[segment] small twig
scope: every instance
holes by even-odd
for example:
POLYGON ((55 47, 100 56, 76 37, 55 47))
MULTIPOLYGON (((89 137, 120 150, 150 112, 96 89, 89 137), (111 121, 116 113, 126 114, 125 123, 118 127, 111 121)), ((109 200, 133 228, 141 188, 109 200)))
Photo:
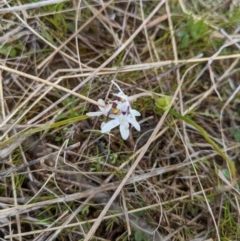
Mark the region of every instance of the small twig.
POLYGON ((16 11, 20 11, 32 9, 39 8, 45 6, 56 4, 63 2, 70 1, 68 0, 44 0, 46 1, 42 1, 34 3, 26 4, 19 6, 15 6, 7 8, 4 8, 0 9, 0 14, 5 13, 13 12, 16 11))

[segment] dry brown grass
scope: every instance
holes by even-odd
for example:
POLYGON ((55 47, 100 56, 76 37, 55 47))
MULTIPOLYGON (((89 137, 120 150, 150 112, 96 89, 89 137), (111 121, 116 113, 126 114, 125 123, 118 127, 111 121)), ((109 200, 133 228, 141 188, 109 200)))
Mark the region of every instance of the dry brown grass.
POLYGON ((128 95, 143 93, 161 97, 170 95, 172 108, 179 113, 190 118, 201 126, 235 164, 239 174, 240 116, 239 19, 240 12, 237 1, 185 1, 181 0, 143 1, 101 1, 53 0, 38 2, 30 1, 0 0, 0 92, 1 107, 0 124, 0 169, 0 240, 40 241, 61 240, 165 240, 190 240, 194 241, 221 240, 240 240, 239 219, 239 181, 233 184, 229 168, 225 161, 193 126, 164 112, 159 114, 153 99, 147 96, 138 99, 133 105, 141 114, 141 133, 133 130, 128 140, 122 141, 118 129, 114 129, 110 135, 99 133, 100 119, 85 119, 85 112, 97 110, 96 101, 116 91, 110 82, 113 78, 128 95))

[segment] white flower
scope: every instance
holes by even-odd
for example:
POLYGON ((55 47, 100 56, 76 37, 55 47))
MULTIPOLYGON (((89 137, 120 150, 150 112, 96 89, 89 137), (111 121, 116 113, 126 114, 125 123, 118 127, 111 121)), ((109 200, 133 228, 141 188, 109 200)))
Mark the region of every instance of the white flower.
POLYGON ((88 112, 86 115, 93 117, 94 116, 99 116, 103 115, 107 116, 107 119, 110 118, 112 119, 106 123, 107 122, 102 122, 101 127, 101 132, 104 133, 108 133, 114 128, 118 126, 120 127, 120 131, 121 137, 125 140, 129 137, 130 129, 129 131, 130 126, 133 126, 136 130, 140 131, 140 126, 136 119, 136 116, 140 116, 141 115, 138 111, 131 108, 129 101, 133 99, 124 94, 124 93, 118 85, 113 81, 111 82, 118 88, 119 92, 119 93, 113 95, 118 97, 118 99, 112 101, 108 104, 104 104, 106 103, 101 99, 98 100, 100 110, 95 112, 88 112))
POLYGON ((100 103, 99 107, 100 111, 92 112, 90 112, 86 113, 86 115, 91 117, 95 116, 99 116, 103 115, 107 116, 112 107, 112 104, 110 104, 106 105, 104 101, 105 100, 99 99, 98 100, 99 105, 100 103), (101 106, 106 106, 104 107, 101 106))
POLYGON ((132 110, 130 106, 127 106, 127 109, 123 110, 121 110, 121 114, 119 115, 110 114, 109 118, 113 118, 113 119, 106 123, 103 123, 101 131, 102 133, 106 133, 110 131, 114 128, 118 126, 120 126, 120 132, 121 136, 125 141, 129 136, 129 130, 130 124, 135 127, 136 130, 140 131, 140 126, 135 117, 135 116, 139 116, 141 114, 139 112, 133 109, 132 110))

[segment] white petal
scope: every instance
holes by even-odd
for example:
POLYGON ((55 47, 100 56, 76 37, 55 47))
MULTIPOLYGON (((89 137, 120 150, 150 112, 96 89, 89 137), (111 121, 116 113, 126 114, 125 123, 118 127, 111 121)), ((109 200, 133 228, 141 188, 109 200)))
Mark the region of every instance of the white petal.
POLYGON ((98 103, 104 106, 105 106, 105 107, 99 106, 99 109, 103 112, 105 112, 106 107, 104 100, 100 99, 98 99, 98 103))
POLYGON ((98 99, 98 103, 102 105, 105 105, 105 103, 103 99, 98 99))
POLYGON ((120 92, 120 93, 124 93, 123 92, 117 83, 113 80, 111 82, 117 87, 120 92))
POLYGON ((117 94, 113 94, 113 95, 118 97, 123 100, 127 101, 128 100, 128 96, 123 93, 124 92, 120 92, 117 94))
POLYGON ((99 106, 98 106, 100 110, 101 111, 92 112, 88 112, 86 115, 93 117, 94 116, 99 116, 103 115, 107 116, 112 107, 112 104, 106 105, 105 104, 105 103, 102 99, 98 99, 98 103, 105 106, 105 107, 99 106))
POLYGON ((129 127, 128 127, 125 125, 120 125, 120 132, 121 136, 125 141, 129 136, 129 127))
POLYGON ((128 110, 129 105, 128 102, 124 101, 125 102, 119 102, 116 107, 118 109, 122 112, 127 112, 128 110))
POLYGON ((111 110, 112 106, 112 104, 108 104, 105 109, 105 111, 109 112, 111 110))
POLYGON ((132 109, 130 111, 131 115, 136 116, 141 116, 140 112, 136 111, 138 110, 132 109))
POLYGON ((127 119, 129 123, 131 123, 134 127, 136 130, 140 131, 141 127, 140 129, 140 124, 138 123, 136 119, 130 116, 128 116, 128 119, 127 119))
POLYGON ((104 113, 102 111, 98 111, 96 112, 90 112, 86 113, 86 115, 92 117, 96 116, 100 116, 104 113))
POLYGON ((124 125, 122 126, 126 125, 124 126, 129 126, 127 118, 129 117, 126 115, 120 114, 119 119, 120 125, 124 125))
POLYGON ((108 132, 117 126, 120 125, 119 119, 117 118, 118 119, 114 119, 110 121, 103 125, 101 131, 102 133, 106 133, 108 132))

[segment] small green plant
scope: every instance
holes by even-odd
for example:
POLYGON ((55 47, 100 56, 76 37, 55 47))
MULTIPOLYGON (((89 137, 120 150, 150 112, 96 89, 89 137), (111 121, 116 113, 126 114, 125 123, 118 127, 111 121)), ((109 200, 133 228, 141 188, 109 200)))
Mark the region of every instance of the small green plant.
POLYGON ((54 39, 52 34, 45 29, 43 27, 41 30, 41 36, 42 36, 48 41, 53 44, 54 44, 54 39))
POLYGON ((50 5, 43 8, 44 12, 55 12, 55 14, 43 17, 50 23, 51 23, 54 29, 57 30, 56 35, 57 33, 59 37, 63 37, 66 35, 67 29, 67 25, 64 14, 61 12, 63 11, 66 4, 66 3, 62 2, 64 3, 54 4, 56 5, 50 5))
POLYGON ((117 218, 112 217, 114 218, 112 218, 107 221, 107 225, 106 230, 111 231, 113 230, 116 219, 117 218))
POLYGON ((194 20, 191 16, 189 20, 186 24, 182 24, 181 28, 176 34, 180 41, 179 48, 181 49, 185 48, 190 44, 196 44, 197 42, 198 41, 205 36, 206 36, 208 28, 206 24, 205 24, 203 20, 196 22, 194 20))
POLYGON ((16 45, 7 43, 3 45, 0 48, 0 54, 5 55, 3 56, 8 56, 12 58, 17 56, 20 49, 21 50, 23 49, 23 45, 19 44, 14 44, 16 45))
POLYGON ((90 205, 86 204, 81 210, 81 214, 86 215, 90 214, 89 213, 89 211, 90 205))

